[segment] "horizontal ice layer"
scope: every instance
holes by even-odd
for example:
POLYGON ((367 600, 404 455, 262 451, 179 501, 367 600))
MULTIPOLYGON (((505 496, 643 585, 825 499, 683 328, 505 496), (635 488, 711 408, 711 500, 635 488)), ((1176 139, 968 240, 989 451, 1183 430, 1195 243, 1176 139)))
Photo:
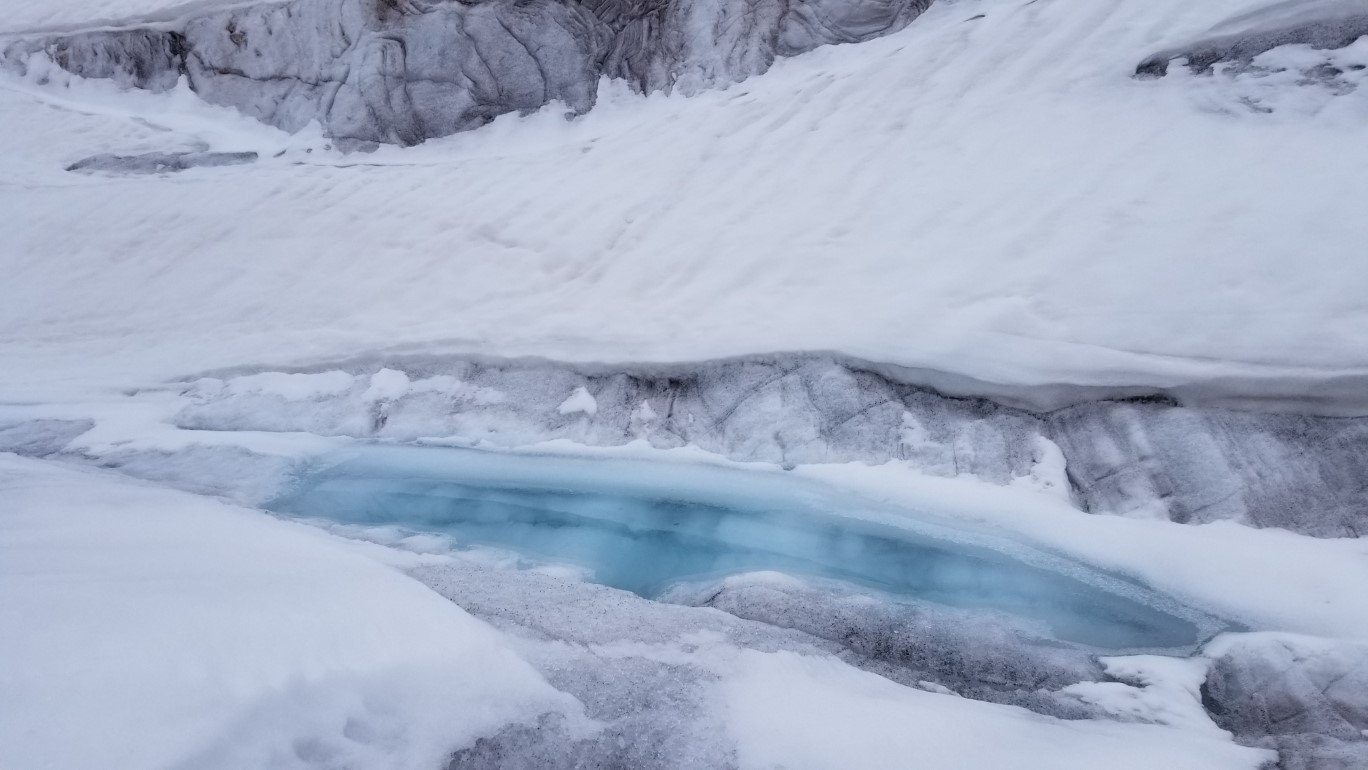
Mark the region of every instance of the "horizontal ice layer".
POLYGON ((1059 639, 1113 649, 1192 647, 1213 630, 1210 620, 1152 596, 1138 586, 1005 542, 995 551, 972 535, 890 515, 854 498, 847 500, 792 482, 722 470, 681 470, 641 463, 482 453, 463 449, 374 447, 350 451, 341 462, 303 477, 289 494, 267 505, 274 510, 354 524, 393 526, 451 536, 459 545, 498 545, 541 559, 569 562, 590 569, 597 581, 652 597, 678 582, 763 570, 838 579, 878 590, 960 607, 995 609, 1045 624, 1059 639))
POLYGON ((173 419, 178 426, 199 430, 293 431, 406 441, 432 437, 511 448, 556 438, 605 447, 639 440, 661 448, 692 446, 736 460, 794 464, 901 461, 929 475, 968 475, 999 484, 1023 483, 1070 499, 1086 511, 1198 523, 1226 520, 1329 537, 1352 536, 1368 530, 1368 500, 1358 479, 1368 474, 1368 420, 1264 413, 1177 403, 1164 398, 1092 401, 1042 413, 907 385, 875 366, 821 356, 790 355, 672 366, 593 367, 559 363, 440 357, 416 357, 309 372, 269 372, 198 380, 188 386, 189 403, 173 419))

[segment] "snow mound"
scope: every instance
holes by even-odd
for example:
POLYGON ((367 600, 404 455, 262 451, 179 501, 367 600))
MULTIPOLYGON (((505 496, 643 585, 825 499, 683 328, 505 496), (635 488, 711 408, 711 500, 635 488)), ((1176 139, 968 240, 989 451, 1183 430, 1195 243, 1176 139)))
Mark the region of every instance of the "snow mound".
POLYGON ((129 482, 114 476, 0 454, 0 689, 7 705, 0 709, 0 751, 7 768, 286 768, 365 767, 377 770, 439 766, 451 752, 512 722, 532 721, 549 711, 577 714, 578 703, 553 689, 490 628, 415 581, 352 551, 322 533, 191 495, 129 482))
POLYGON ((729 730, 737 737, 740 766, 745 769, 783 767, 792 770, 820 770, 853 766, 868 770, 902 770, 915 757, 915 767, 942 769, 978 767, 1000 770, 1094 770, 1099 767, 1152 770, 1159 767, 1186 767, 1218 770, 1261 767, 1273 753, 1237 746, 1217 736, 1150 725, 1053 721, 1027 712, 900 687, 877 676, 845 667, 831 660, 784 653, 743 652, 743 675, 725 681, 721 688, 730 711, 729 730))

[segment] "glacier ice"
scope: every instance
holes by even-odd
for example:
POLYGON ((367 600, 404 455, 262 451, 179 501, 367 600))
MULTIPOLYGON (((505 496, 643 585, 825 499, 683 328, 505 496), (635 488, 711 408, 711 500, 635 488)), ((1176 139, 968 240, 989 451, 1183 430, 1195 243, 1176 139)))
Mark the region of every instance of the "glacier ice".
POLYGON ((857 42, 901 29, 927 8, 931 0, 753 0, 713 3, 612 0, 584 3, 561 0, 498 0, 473 4, 448 0, 296 0, 286 3, 261 3, 202 13, 177 24, 135 22, 124 28, 22 37, 0 49, 0 63, 12 71, 26 72, 31 57, 43 57, 76 75, 159 91, 174 87, 183 75, 205 101, 235 108, 272 125, 294 132, 317 120, 328 136, 351 143, 385 142, 406 145, 480 126, 499 114, 534 110, 556 100, 576 114, 592 108, 601 76, 625 79, 642 91, 677 90, 688 92, 738 81, 767 70, 776 57, 798 54, 828 43, 857 42))
POLYGON ((309 377, 328 381, 327 393, 263 387, 260 374, 201 379, 185 385, 191 401, 173 420, 188 429, 293 431, 403 441, 435 436, 494 447, 516 447, 556 438, 603 447, 643 441, 661 449, 689 445, 732 459, 783 464, 902 461, 930 475, 967 475, 1000 484, 1029 478, 1070 496, 1083 510, 1201 523, 1226 520, 1329 537, 1353 536, 1365 529, 1362 479, 1368 477, 1368 420, 1181 402, 1166 396, 1083 400, 1043 409, 1018 408, 982 398, 959 397, 912 385, 869 365, 828 356, 786 355, 663 367, 578 366, 553 362, 430 357, 315 368, 309 377), (375 398, 371 381, 389 371, 405 371, 407 386, 375 398), (593 398, 594 411, 561 412, 559 407, 582 388, 593 398))
POLYGON ((1203 703, 1217 724, 1256 745, 1277 749, 1282 759, 1279 766, 1291 770, 1346 770, 1368 766, 1368 647, 1279 634, 1250 634, 1218 638, 1203 652, 1214 660, 1202 690, 1203 703))

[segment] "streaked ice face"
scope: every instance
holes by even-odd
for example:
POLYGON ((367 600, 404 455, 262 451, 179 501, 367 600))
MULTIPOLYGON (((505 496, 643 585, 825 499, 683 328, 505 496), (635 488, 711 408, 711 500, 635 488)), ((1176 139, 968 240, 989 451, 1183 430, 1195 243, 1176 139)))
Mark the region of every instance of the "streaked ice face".
POLYGON ((1192 647, 1203 639, 1199 616, 1125 581, 1043 554, 990 547, 966 534, 930 526, 907 528, 862 517, 864 502, 806 490, 780 476, 716 469, 680 469, 651 463, 495 454, 468 450, 369 447, 335 465, 304 475, 294 489, 268 506, 279 512, 359 525, 396 526, 406 530, 447 535, 459 546, 498 546, 541 561, 572 564, 590 570, 595 581, 654 599, 675 584, 763 570, 843 581, 866 589, 964 608, 997 610, 1046 627, 1059 639, 1113 650, 1192 647))

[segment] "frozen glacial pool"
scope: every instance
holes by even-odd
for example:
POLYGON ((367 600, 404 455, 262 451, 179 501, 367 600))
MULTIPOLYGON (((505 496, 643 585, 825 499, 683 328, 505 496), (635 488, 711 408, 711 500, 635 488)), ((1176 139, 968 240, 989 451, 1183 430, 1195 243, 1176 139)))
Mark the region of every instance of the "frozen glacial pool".
POLYGON ((902 509, 884 509, 794 477, 685 464, 484 452, 469 449, 367 446, 326 458, 266 507, 283 514, 362 526, 384 526, 448 536, 458 546, 496 546, 539 561, 575 565, 589 571, 594 581, 654 599, 673 585, 762 570, 842 581, 865 589, 957 607, 1000 611, 1045 628, 1058 639, 1110 650, 1192 648, 1219 628, 1215 621, 1124 579, 1017 543, 953 529, 902 509))

